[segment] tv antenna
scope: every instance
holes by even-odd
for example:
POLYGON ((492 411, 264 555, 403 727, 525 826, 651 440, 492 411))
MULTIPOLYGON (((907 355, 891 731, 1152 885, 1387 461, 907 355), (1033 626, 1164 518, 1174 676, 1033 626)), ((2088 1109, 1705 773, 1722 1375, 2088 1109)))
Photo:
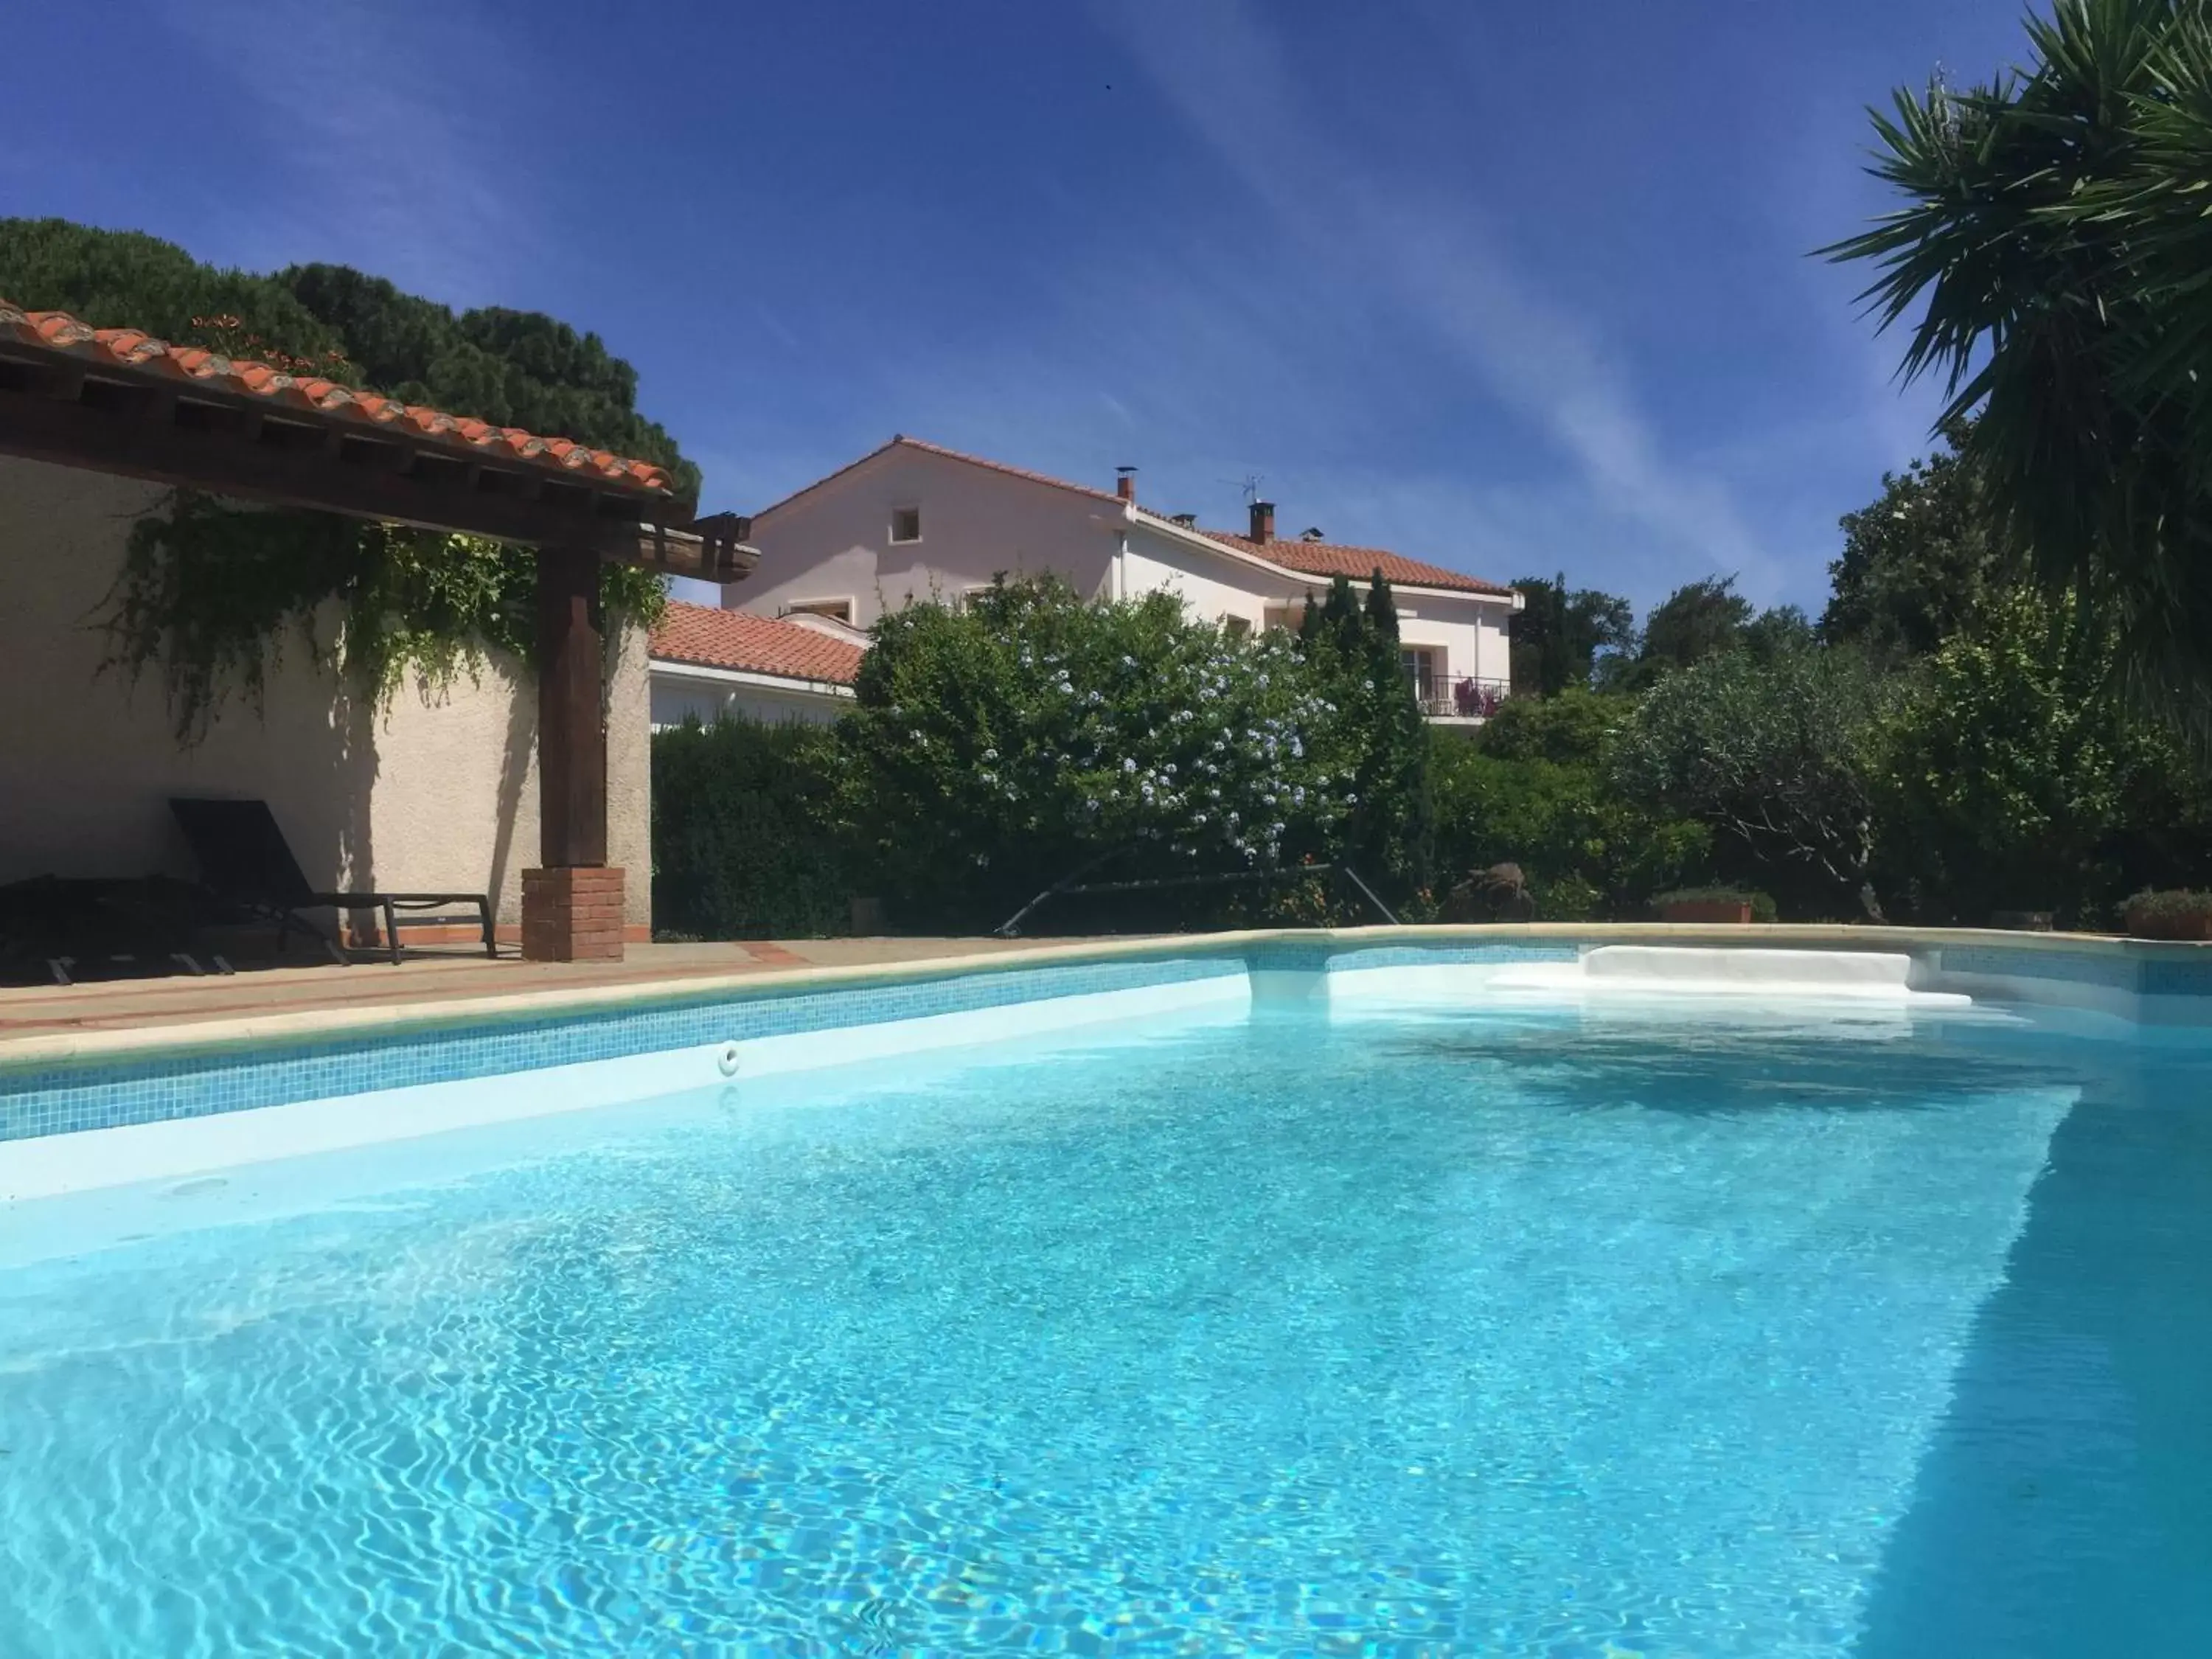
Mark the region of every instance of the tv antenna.
POLYGON ((1240 489, 1244 501, 1248 506, 1259 499, 1260 486, 1265 475, 1259 472, 1249 472, 1238 478, 1219 480, 1222 483, 1234 485, 1240 489))

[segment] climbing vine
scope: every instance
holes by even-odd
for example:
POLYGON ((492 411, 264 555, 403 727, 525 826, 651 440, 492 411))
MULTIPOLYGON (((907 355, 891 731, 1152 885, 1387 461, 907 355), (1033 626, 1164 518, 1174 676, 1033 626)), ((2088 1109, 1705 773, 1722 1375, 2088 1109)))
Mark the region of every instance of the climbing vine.
MULTIPOLYGON (((431 532, 307 511, 257 508, 181 489, 132 526, 123 568, 98 619, 111 639, 106 665, 137 678, 153 670, 162 678, 178 742, 196 744, 231 696, 260 710, 269 675, 289 643, 302 646, 318 665, 329 664, 381 713, 410 677, 426 699, 444 694, 463 676, 477 678, 495 650, 526 662, 532 657, 536 562, 528 552, 477 538, 431 532)), ((603 566, 601 598, 608 615, 656 623, 666 605, 660 578, 635 566, 603 566)))

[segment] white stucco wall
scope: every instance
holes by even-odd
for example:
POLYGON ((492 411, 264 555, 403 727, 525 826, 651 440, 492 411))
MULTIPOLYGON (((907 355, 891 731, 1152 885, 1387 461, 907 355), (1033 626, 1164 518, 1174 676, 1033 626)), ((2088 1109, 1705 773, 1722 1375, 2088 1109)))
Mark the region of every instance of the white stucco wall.
MULTIPOLYGON (((1304 587, 1291 588, 1256 567, 1169 538, 1140 522, 1129 526, 1126 552, 1121 557, 1121 593, 1127 598, 1154 591, 1173 592, 1184 599, 1187 611, 1197 619, 1218 623, 1230 617, 1242 617, 1255 633, 1268 624, 1267 612, 1303 597, 1304 587)), ((1316 582, 1316 593, 1326 592, 1326 582, 1316 582)))
MULTIPOLYGON (((1295 574, 1281 575, 1226 551, 1218 554, 1166 535, 1140 521, 1131 525, 1122 562, 1121 591, 1129 595, 1159 588, 1180 593, 1193 615, 1212 622, 1239 616, 1257 630, 1287 611, 1298 613, 1310 592, 1318 603, 1328 592, 1329 578, 1295 574)), ((1440 677, 1506 680, 1510 671, 1510 648, 1505 629, 1512 601, 1412 586, 1394 587, 1402 644, 1439 653, 1435 670, 1440 677)))
POLYGON ((853 698, 823 690, 809 690, 797 684, 773 685, 732 675, 721 675, 656 662, 651 671, 651 726, 655 730, 682 725, 688 718, 707 726, 723 719, 748 720, 765 724, 786 723, 828 724, 853 705, 853 698))
MULTIPOLYGON (((538 860, 534 686, 505 663, 428 703, 409 687, 381 716, 360 704, 299 639, 288 641, 259 714, 234 699, 196 748, 178 746, 160 684, 99 672, 106 637, 91 623, 119 573, 130 524, 161 500, 160 489, 104 475, 0 457, 0 883, 36 876, 191 875, 192 861, 167 810, 170 795, 256 796, 268 800, 307 876, 319 885, 495 891, 503 922, 519 923, 520 871, 538 860)), ((615 652, 609 692, 610 860, 627 868, 627 919, 639 926, 651 920, 647 695, 644 633, 632 629, 615 652)))
POLYGON ((1086 596, 1104 592, 1122 524, 1116 504, 922 451, 892 449, 755 520, 751 538, 762 557, 748 579, 724 588, 725 605, 773 617, 801 602, 850 598, 855 625, 870 629, 885 609, 937 595, 951 602, 997 574, 1057 571, 1086 596), (900 507, 921 509, 921 540, 893 544, 890 539, 892 512, 900 507))

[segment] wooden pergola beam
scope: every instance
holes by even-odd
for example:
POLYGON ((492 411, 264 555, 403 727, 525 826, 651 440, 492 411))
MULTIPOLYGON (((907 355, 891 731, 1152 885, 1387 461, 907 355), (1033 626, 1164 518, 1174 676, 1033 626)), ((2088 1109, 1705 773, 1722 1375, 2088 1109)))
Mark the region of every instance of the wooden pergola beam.
POLYGON ((580 471, 564 474, 522 459, 504 463, 392 428, 355 427, 251 406, 251 400, 84 380, 72 397, 59 386, 51 391, 0 357, 0 452, 281 506, 318 509, 532 546, 587 548, 601 557, 640 562, 640 526, 679 530, 691 520, 691 506, 659 492, 628 489, 580 471))

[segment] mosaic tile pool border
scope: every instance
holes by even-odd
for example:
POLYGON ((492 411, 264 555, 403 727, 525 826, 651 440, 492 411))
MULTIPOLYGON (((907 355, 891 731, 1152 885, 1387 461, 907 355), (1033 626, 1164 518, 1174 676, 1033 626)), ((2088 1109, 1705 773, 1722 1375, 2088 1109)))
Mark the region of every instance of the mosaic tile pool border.
POLYGON ((112 1061, 83 1061, 0 1074, 0 1142, 80 1130, 146 1123, 755 1038, 987 1009, 1024 1001, 1134 988, 1246 972, 1240 952, 1115 959, 992 971, 987 967, 892 982, 811 990, 765 988, 752 996, 672 997, 641 1009, 493 1020, 415 1035, 386 1031, 277 1045, 255 1051, 215 1050, 112 1061))
POLYGON ((1939 952, 1941 972, 1979 976, 2062 981, 2142 996, 2212 996, 2212 960, 2124 956, 2062 950, 2008 950, 2000 946, 1943 946, 1939 952))
MULTIPOLYGON (((744 995, 672 990, 643 1006, 529 1015, 506 1014, 415 1031, 383 1030, 283 1041, 251 1048, 73 1060, 0 1073, 0 1143, 79 1130, 147 1123, 749 1039, 988 1009, 1021 1002, 1173 983, 1254 971, 1343 971, 1394 967, 1572 961, 1593 940, 1559 938, 1521 943, 1423 941, 1358 945, 1319 939, 1282 938, 1016 967, 969 962, 909 978, 814 988, 766 986, 744 995)), ((2098 952, 1962 945, 1939 947, 1942 973, 2066 981, 2147 996, 2212 996, 2212 961, 2118 957, 2098 952)))

